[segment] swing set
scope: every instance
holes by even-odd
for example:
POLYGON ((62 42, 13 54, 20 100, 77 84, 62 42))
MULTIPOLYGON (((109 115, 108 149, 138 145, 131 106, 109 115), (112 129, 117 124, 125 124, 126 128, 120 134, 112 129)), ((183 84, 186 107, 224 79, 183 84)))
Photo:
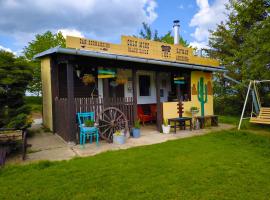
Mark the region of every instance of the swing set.
POLYGON ((250 123, 265 124, 270 124, 270 107, 262 107, 259 94, 258 91, 257 85, 262 83, 269 82, 270 82, 270 80, 260 80, 262 81, 255 80, 251 80, 249 84, 248 89, 245 100, 240 120, 238 127, 238 130, 240 130, 242 121, 244 119, 248 119, 243 117, 245 116, 244 115, 246 107, 247 102, 250 95, 251 93, 252 101, 252 109, 250 117, 247 117, 250 119, 250 123))

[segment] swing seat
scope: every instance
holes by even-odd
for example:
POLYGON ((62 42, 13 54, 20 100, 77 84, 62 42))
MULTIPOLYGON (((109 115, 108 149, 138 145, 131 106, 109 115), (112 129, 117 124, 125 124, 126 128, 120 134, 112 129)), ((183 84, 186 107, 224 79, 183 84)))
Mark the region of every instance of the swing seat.
POLYGON ((261 107, 259 114, 257 117, 251 117, 250 119, 250 123, 266 124, 270 124, 270 107, 261 107))

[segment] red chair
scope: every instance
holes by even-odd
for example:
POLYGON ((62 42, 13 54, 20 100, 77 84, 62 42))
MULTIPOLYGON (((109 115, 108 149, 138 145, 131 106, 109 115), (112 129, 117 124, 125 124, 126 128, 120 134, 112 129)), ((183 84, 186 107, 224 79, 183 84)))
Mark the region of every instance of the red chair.
POLYGON ((150 106, 149 110, 149 112, 145 112, 147 111, 143 109, 143 107, 144 106, 145 109, 147 107, 145 106, 149 106, 149 105, 138 105, 138 117, 141 122, 142 122, 143 126, 145 122, 150 122, 156 120, 156 109, 153 105, 153 107, 150 106))

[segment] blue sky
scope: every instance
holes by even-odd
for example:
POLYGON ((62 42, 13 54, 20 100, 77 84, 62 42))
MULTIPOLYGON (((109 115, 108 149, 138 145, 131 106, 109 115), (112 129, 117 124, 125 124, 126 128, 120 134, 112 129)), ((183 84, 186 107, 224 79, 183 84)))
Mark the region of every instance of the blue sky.
POLYGON ((38 0, 34 1, 30 0, 0 0, 0 48, 12 51, 19 55, 24 46, 33 39, 36 34, 50 30, 53 32, 61 31, 66 35, 80 36, 109 42, 120 43, 120 35, 137 35, 141 27, 142 22, 147 22, 153 29, 157 29, 161 35, 172 29, 172 21, 179 18, 181 26, 180 33, 191 45, 199 48, 207 46, 209 34, 207 29, 214 29, 217 23, 225 20, 225 3, 229 0, 75 0, 38 0))

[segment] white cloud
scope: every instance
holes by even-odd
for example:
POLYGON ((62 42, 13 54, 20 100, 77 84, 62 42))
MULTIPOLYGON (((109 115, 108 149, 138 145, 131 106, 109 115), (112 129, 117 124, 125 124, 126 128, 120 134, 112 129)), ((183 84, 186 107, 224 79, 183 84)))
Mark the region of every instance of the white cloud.
POLYGON ((151 24, 158 16, 155 10, 157 6, 156 0, 75 0, 35 0, 0 0, 0 34, 14 37, 19 46, 23 46, 33 39, 35 34, 42 33, 48 30, 55 32, 61 29, 68 33, 79 35, 83 35, 87 37, 95 37, 92 39, 101 39, 114 40, 122 34, 130 35, 134 34, 144 21, 145 22, 151 24))
POLYGON ((192 47, 196 47, 198 49, 203 49, 208 48, 208 43, 206 42, 202 42, 192 41, 194 42, 190 42, 190 46, 192 47))
POLYGON ((1 45, 0 46, 0 50, 2 50, 13 53, 15 56, 21 56, 22 55, 22 51, 13 51, 9 48, 5 47, 1 45))
POLYGON ((66 39, 67 34, 69 36, 84 37, 85 37, 83 33, 75 29, 60 29, 56 32, 61 32, 66 39))
POLYGON ((177 7, 180 9, 184 9, 184 4, 183 6, 182 4, 177 7))
POLYGON ((3 47, 5 46, 0 45, 0 50, 3 50, 8 52, 12 52, 13 51, 9 48, 3 47))
POLYGON ((204 48, 207 43, 208 45, 209 31, 211 29, 215 29, 217 24, 218 24, 226 19, 226 13, 225 4, 228 3, 228 0, 215 0, 212 5, 209 5, 209 4, 208 0, 198 0, 196 1, 198 8, 199 6, 199 11, 195 14, 191 20, 189 25, 192 27, 195 27, 195 31, 190 35, 195 39, 192 43, 195 45, 199 45, 197 46, 199 49, 199 46, 204 46, 204 48))

